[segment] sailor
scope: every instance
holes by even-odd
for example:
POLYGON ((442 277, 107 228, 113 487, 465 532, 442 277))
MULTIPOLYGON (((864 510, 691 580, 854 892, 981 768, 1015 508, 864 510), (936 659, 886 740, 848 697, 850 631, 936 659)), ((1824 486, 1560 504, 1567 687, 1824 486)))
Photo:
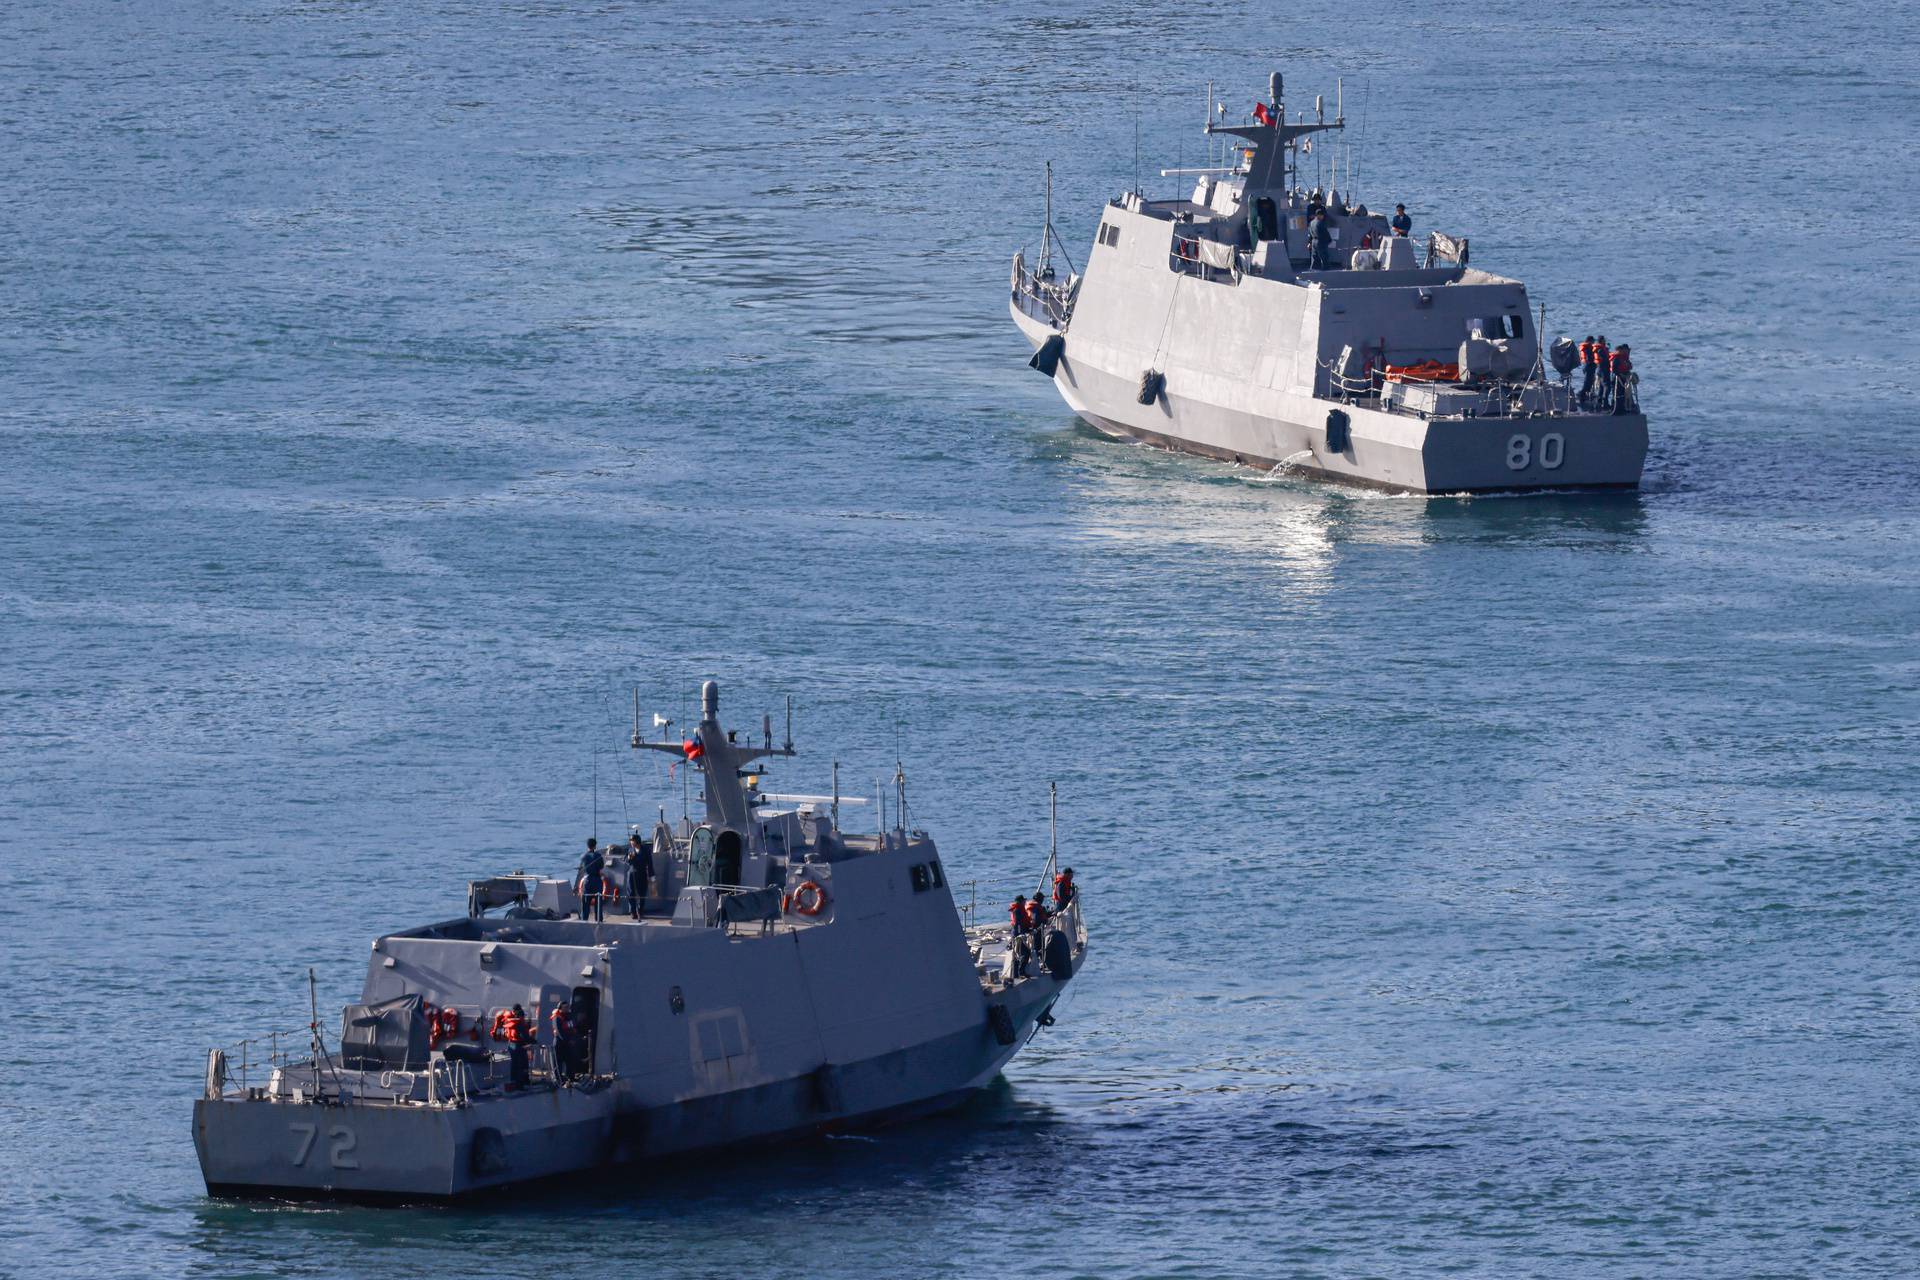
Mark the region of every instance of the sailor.
POLYGON ((1596 350, 1596 343, 1593 335, 1588 335, 1579 346, 1580 363, 1583 371, 1583 380, 1578 396, 1578 403, 1584 407, 1590 403, 1594 388, 1597 369, 1596 350))
POLYGON ((1633 412, 1633 402, 1630 380, 1632 373, 1629 344, 1623 343, 1611 354, 1611 371, 1614 388, 1614 405, 1613 412, 1616 416, 1633 412))
POLYGON ((1051 916, 1042 894, 1037 892, 1027 904, 1025 915, 1027 928, 1036 938, 1042 936, 1051 916))
POLYGON ((588 919, 604 920, 604 859, 597 849, 597 839, 589 837, 587 843, 587 852, 582 859, 576 889, 581 897, 580 918, 584 921, 588 919))
POLYGON ((1396 204, 1395 213, 1389 223, 1394 236, 1404 238, 1409 237, 1412 223, 1406 211, 1404 204, 1396 204))
POLYGON ((642 916, 647 887, 654 875, 650 842, 634 831, 630 835, 624 857, 627 871, 627 883, 631 918, 638 919, 642 916))
POLYGON ((562 1081, 568 1081, 580 1074, 578 1031, 569 1003, 563 1002, 556 1005, 550 1015, 553 1054, 556 1073, 562 1081))
POLYGON ((1054 911, 1058 913, 1064 911, 1075 900, 1076 890, 1073 880, 1074 873, 1072 867, 1068 867, 1054 877, 1054 911))
POLYGON ((1009 908, 1011 926, 1008 945, 1013 959, 1013 973, 1017 976, 1024 976, 1027 970, 1031 950, 1027 935, 1028 925, 1027 898, 1022 894, 1016 896, 1009 908))
POLYGON ((1610 350, 1605 335, 1599 335, 1594 344, 1594 355, 1597 378, 1592 407, 1602 409, 1608 407, 1611 381, 1609 376, 1610 362, 1610 350))
POLYGON ((1310 255, 1309 270, 1325 270, 1329 268, 1329 247, 1331 233, 1326 212, 1323 207, 1315 212, 1309 225, 1310 255))
POLYGON ((490 1036, 505 1043, 509 1050, 510 1088, 524 1088, 528 1082, 528 1063, 527 1050, 534 1038, 533 1028, 522 1006, 516 1002, 510 1009, 496 1012, 489 1031, 490 1036))

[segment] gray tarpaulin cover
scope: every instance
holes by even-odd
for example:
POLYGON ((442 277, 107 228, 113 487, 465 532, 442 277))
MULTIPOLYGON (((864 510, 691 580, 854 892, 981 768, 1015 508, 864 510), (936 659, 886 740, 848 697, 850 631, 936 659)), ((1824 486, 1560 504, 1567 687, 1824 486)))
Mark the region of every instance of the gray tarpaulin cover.
POLYGON ((778 919, 781 909, 781 890, 777 888, 766 888, 729 895, 722 900, 721 907, 722 918, 728 922, 737 922, 778 919))
POLYGON ((389 1069, 423 1069, 429 1064, 428 1031, 418 994, 366 1005, 349 1005, 344 1008, 341 1038, 343 1064, 350 1069, 376 1070, 389 1069))
POLYGON ((1205 240, 1200 240, 1198 244, 1201 260, 1209 266, 1220 269, 1230 269, 1234 266, 1235 256, 1235 247, 1230 244, 1205 240))

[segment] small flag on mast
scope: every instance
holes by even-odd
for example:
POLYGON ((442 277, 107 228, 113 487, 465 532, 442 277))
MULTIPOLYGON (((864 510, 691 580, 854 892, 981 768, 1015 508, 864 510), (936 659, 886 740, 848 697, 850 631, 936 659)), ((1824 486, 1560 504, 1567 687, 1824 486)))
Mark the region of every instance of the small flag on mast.
POLYGON ((1255 118, 1260 124, 1270 127, 1276 126, 1277 121, 1275 116, 1265 103, 1256 103, 1253 112, 1255 118))

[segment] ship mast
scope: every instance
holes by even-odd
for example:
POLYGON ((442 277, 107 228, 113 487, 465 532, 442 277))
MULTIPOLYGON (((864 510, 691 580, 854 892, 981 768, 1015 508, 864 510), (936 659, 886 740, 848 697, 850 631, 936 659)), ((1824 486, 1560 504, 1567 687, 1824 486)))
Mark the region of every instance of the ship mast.
POLYGON ((1044 278, 1050 270, 1051 240, 1052 236, 1051 203, 1052 180, 1051 171, 1051 160, 1045 163, 1044 206, 1043 230, 1039 264, 1039 274, 1044 278))

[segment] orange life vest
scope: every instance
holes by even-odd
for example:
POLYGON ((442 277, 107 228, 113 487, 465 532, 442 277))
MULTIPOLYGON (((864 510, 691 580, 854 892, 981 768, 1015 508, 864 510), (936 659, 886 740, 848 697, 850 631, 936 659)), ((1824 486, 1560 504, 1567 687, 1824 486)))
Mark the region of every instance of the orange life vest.
POLYGON ((510 1045, 524 1044, 532 1038, 525 1020, 510 1008, 496 1013, 490 1031, 491 1037, 503 1040, 510 1045))
POLYGON ((1016 930, 1024 929, 1028 925, 1026 903, 1022 899, 1010 904, 1009 910, 1011 923, 1016 930))
POLYGON ((1025 914, 1025 923, 1030 928, 1038 928, 1046 922, 1049 915, 1041 898, 1037 895, 1027 903, 1025 914))
POLYGON ((1631 372, 1631 363, 1628 353, 1623 350, 1617 350, 1612 353, 1611 360, 1612 371, 1615 375, 1623 376, 1631 372))
POLYGON ((1593 365, 1595 361, 1595 344, 1590 341, 1580 343, 1579 349, 1581 365, 1593 365))
POLYGON ((1075 887, 1071 878, 1064 873, 1055 876, 1054 883, 1054 896, 1056 910, 1063 909, 1072 902, 1075 895, 1075 887))

